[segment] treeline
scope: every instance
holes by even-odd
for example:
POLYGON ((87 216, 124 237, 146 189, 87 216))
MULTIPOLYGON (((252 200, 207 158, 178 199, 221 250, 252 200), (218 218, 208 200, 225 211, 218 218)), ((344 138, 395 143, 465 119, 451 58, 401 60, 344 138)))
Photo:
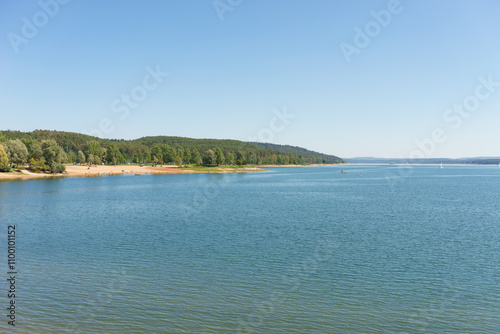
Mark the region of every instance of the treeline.
POLYGON ((303 156, 311 155, 321 159, 321 163, 328 164, 336 164, 345 163, 345 161, 337 156, 329 155, 317 152, 311 151, 301 147, 292 146, 288 145, 283 145, 267 143, 253 142, 249 143, 257 146, 274 150, 281 152, 291 153, 305 155, 303 156))
POLYGON ((6 140, 0 133, 0 172, 8 172, 14 167, 20 167, 28 163, 33 171, 47 171, 53 173, 63 173, 65 169, 64 163, 68 162, 68 157, 62 148, 53 140, 43 140, 40 142, 30 139, 12 139, 6 140))
POLYGON ((32 132, 8 131, 0 131, 0 140, 5 146, 6 142, 17 140, 25 145, 28 156, 26 163, 32 159, 39 162, 41 158, 45 159, 44 164, 49 167, 58 163, 67 162, 71 163, 110 164, 137 163, 168 164, 202 164, 207 165, 240 164, 274 164, 278 165, 297 164, 320 164, 343 163, 344 161, 336 156, 326 155, 296 147, 286 146, 264 147, 249 143, 233 140, 201 139, 162 136, 152 137, 145 137, 134 140, 103 139, 82 134, 68 132, 41 130, 36 130, 32 132), (38 148, 46 141, 51 141, 51 147, 55 143, 60 149, 59 159, 48 160, 38 148))

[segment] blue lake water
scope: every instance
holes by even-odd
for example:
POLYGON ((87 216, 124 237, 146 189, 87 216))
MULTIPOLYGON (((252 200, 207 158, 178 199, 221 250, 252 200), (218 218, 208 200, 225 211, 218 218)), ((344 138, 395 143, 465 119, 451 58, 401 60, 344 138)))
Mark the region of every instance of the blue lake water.
POLYGON ((0 183, 0 236, 1 240, 0 332, 13 333, 390 333, 500 333, 500 168, 480 166, 413 166, 385 166, 352 165, 304 168, 270 168, 268 173, 100 177, 4 182, 0 183), (7 324, 7 225, 16 224, 17 316, 15 329, 7 324))

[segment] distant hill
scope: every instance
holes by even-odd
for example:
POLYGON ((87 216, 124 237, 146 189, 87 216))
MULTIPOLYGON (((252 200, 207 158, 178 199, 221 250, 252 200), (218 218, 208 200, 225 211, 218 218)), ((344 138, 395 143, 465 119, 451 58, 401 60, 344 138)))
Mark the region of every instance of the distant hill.
POLYGON ((463 158, 454 159, 446 158, 439 158, 417 159, 390 158, 358 157, 351 158, 343 159, 348 163, 379 163, 388 164, 392 163, 399 164, 403 164, 407 163, 414 164, 441 164, 439 163, 448 164, 478 164, 483 165, 496 164, 500 164, 500 157, 485 157, 463 158))
POLYGON ((491 165, 499 165, 500 163, 500 158, 474 158, 476 159, 465 160, 467 164, 472 164, 491 165))
POLYGON ((308 150, 304 148, 293 146, 287 145, 283 145, 267 143, 253 142, 249 142, 250 144, 269 149, 278 151, 279 152, 291 153, 298 154, 306 156, 317 156, 322 158, 322 163, 327 164, 334 164, 345 163, 345 161, 337 156, 324 154, 317 152, 308 150))
POLYGON ((187 157, 197 150, 202 156, 207 150, 219 148, 226 154, 231 153, 234 157, 239 151, 250 164, 275 164, 279 165, 290 164, 326 164, 343 163, 344 161, 338 157, 311 151, 298 147, 246 142, 227 139, 201 139, 167 136, 150 136, 132 140, 114 139, 103 139, 83 134, 70 132, 43 130, 36 130, 32 132, 8 131, 0 131, 0 135, 4 140, 19 139, 27 144, 31 141, 40 141, 48 139, 53 139, 62 147, 69 157, 75 157, 79 150, 84 151, 87 143, 93 141, 98 142, 103 149, 115 145, 127 161, 151 161, 151 149, 156 145, 168 145, 181 157, 187 157))

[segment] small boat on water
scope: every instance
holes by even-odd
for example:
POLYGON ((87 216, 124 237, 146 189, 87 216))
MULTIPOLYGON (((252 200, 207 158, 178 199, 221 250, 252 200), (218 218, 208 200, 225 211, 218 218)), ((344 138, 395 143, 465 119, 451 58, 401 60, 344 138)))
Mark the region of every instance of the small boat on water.
POLYGON ((444 168, 443 167, 443 164, 441 162, 440 169, 444 168))
POLYGON ((341 170, 341 173, 347 173, 347 171, 343 170, 341 170))

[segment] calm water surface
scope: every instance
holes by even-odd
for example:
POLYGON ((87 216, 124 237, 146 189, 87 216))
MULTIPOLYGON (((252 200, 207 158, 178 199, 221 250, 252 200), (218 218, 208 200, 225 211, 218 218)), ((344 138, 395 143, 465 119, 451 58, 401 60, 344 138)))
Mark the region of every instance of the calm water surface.
POLYGON ((411 333, 500 333, 500 167, 461 166, 411 166, 352 166, 270 169, 270 173, 210 175, 129 176, 0 182, 1 270, 0 297, 1 309, 0 332, 15 333, 411 333), (17 327, 7 326, 6 237, 9 223, 17 226, 17 327))

